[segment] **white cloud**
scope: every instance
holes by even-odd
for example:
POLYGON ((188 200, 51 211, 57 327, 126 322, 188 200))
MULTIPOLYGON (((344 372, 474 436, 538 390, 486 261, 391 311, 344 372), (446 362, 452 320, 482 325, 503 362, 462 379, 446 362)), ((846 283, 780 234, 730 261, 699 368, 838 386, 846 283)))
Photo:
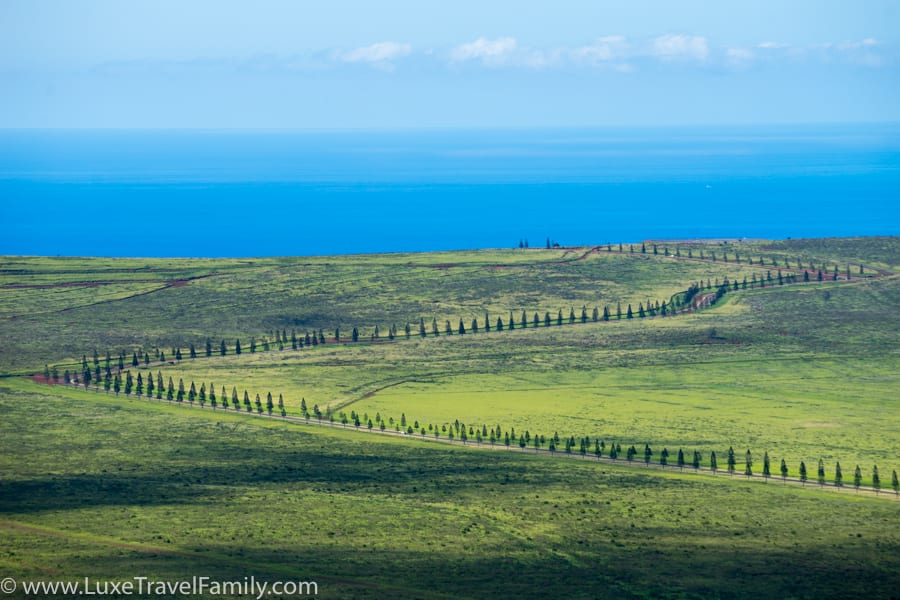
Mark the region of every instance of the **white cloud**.
POLYGON ((514 37, 503 37, 492 40, 482 37, 472 42, 457 46, 450 53, 451 62, 462 62, 470 60, 480 59, 487 64, 497 65, 503 63, 508 56, 516 50, 517 44, 514 37))
POLYGON ((652 45, 652 54, 662 60, 690 60, 705 61, 709 54, 709 50, 706 38, 702 36, 691 36, 675 34, 668 34, 655 38, 652 45))
POLYGON ((779 42, 769 41, 763 41, 757 45, 758 48, 763 49, 780 49, 785 48, 789 46, 789 44, 779 42))
POLYGON ((572 59, 578 62, 582 62, 592 64, 605 63, 624 56, 628 49, 628 42, 624 36, 607 36, 598 39, 592 44, 575 48, 571 52, 572 59))
POLYGON ((878 41, 871 37, 858 41, 845 42, 837 46, 839 50, 854 50, 866 48, 872 48, 879 45, 878 41))
POLYGON ((727 58, 733 63, 742 63, 750 61, 754 58, 753 52, 747 49, 741 48, 729 48, 727 51, 727 58))
POLYGON ((380 63, 386 63, 393 60, 407 56, 413 51, 411 45, 387 41, 376 43, 338 54, 339 59, 345 62, 380 63))

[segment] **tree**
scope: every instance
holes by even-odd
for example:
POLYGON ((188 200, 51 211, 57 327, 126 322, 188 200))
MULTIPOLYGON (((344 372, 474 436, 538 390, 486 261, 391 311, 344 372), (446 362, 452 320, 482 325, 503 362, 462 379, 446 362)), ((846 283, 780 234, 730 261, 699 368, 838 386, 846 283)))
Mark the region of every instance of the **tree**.
POLYGON ((626 318, 628 319, 632 319, 633 317, 633 313, 631 304, 629 303, 627 307, 627 311, 626 318))
POLYGON ((682 470, 685 464, 685 459, 684 455, 683 450, 679 448, 678 454, 677 457, 677 466, 682 470))
MULTIPOLYGON (((209 398, 211 406, 212 406, 214 410, 217 406, 217 398, 214 385, 211 382, 209 389, 209 398)), ((224 395, 223 398, 224 400, 224 395)))
POLYGON ((752 455, 749 449, 748 449, 745 456, 745 472, 744 474, 748 477, 752 476, 753 472, 752 473, 752 468, 753 464, 752 455))
POLYGON ((359 336, 359 334, 358 327, 354 326, 352 330, 352 333, 351 338, 353 342, 358 342, 359 336))
POLYGON ((892 488, 895 492, 895 495, 900 495, 900 478, 898 478, 897 470, 892 470, 892 488))
POLYGON ((645 444, 644 455, 645 464, 649 464, 653 453, 651 448, 650 448, 648 444, 645 444))
MULTIPOLYGON (((426 338, 426 331, 425 327, 424 320, 423 318, 420 318, 419 331, 420 336, 424 338, 425 336, 426 338)), ((356 341, 355 338, 354 341, 356 341)), ((356 329, 355 327, 354 330, 356 329)))
POLYGON ((834 482, 836 487, 842 487, 842 473, 839 461, 836 464, 834 482))
POLYGON ((504 325, 502 319, 503 318, 498 317, 497 319, 496 326, 496 330, 499 331, 503 331, 504 325))
POLYGON ((510 311, 509 317, 508 328, 509 330, 513 330, 515 329, 515 325, 514 316, 511 310, 510 311))
POLYGON ((823 460, 820 458, 818 462, 817 473, 817 480, 820 485, 824 485, 826 476, 824 464, 823 460))
POLYGON ((467 332, 466 331, 462 318, 459 319, 458 331, 459 335, 463 335, 467 332))
POLYGON ((439 332, 437 323, 436 318, 433 318, 432 323, 432 332, 434 336, 438 336, 439 332))
POLYGON ((243 402, 246 412, 252 412, 252 408, 249 395, 247 391, 245 390, 243 398, 243 402))
POLYGON ((473 318, 472 320, 471 327, 471 332, 477 334, 478 332, 478 325, 477 318, 473 318))
POLYGON ((799 473, 800 479, 802 484, 805 485, 808 477, 807 468, 805 462, 801 461, 799 469, 799 473))
POLYGON ((764 452, 763 467, 763 476, 767 479, 771 476, 770 467, 770 460, 767 451, 764 452))
POLYGON ((872 485, 876 492, 876 494, 880 492, 880 488, 881 486, 880 482, 880 478, 878 470, 877 465, 873 466, 872 477, 872 485))
POLYGON ((205 351, 206 357, 211 357, 212 355, 212 343, 210 338, 207 338, 205 347, 205 351))
POLYGON ((157 376, 157 383, 156 396, 157 400, 162 398, 162 394, 165 390, 164 381, 161 372, 162 371, 158 371, 157 376))
POLYGON ((736 462, 735 451, 734 453, 733 447, 729 447, 727 455, 727 469, 729 473, 733 474, 735 470, 736 462))
POLYGON ((596 305, 593 309, 592 316, 592 321, 594 322, 598 322, 599 320, 599 311, 596 305))
POLYGON ((184 398, 185 394, 185 388, 184 384, 183 379, 179 378, 179 384, 176 398, 178 402, 182 402, 184 398))
POLYGON ((859 465, 857 465, 854 472, 854 486, 858 492, 861 485, 862 479, 862 475, 861 470, 859 465))
POLYGON ((609 308, 608 306, 604 306, 603 315, 602 317, 603 321, 608 322, 610 319, 610 313, 609 308))
POLYGON ((717 470, 717 459, 715 451, 712 451, 710 455, 710 469, 714 472, 718 471, 717 470))
POLYGON ((240 355, 241 353, 241 349, 240 340, 236 338, 235 347, 235 354, 240 355))
POLYGON ((780 470, 783 480, 783 481, 787 479, 788 473, 788 468, 784 459, 781 460, 780 470))
POLYGON ((271 417, 274 407, 274 405, 272 396, 271 392, 268 392, 267 395, 266 408, 267 412, 271 417))
POLYGON ((190 403, 193 404, 197 394, 194 382, 192 380, 188 394, 188 398, 190 403))
POLYGON ((544 323, 545 327, 550 327, 552 323, 552 322, 549 311, 546 311, 545 314, 544 319, 544 323))
POLYGON ((260 395, 257 393, 255 396, 255 405, 258 413, 262 415, 263 409, 263 407, 261 401, 260 395))
POLYGON ((198 393, 198 400, 201 406, 201 407, 205 405, 206 399, 206 390, 205 383, 202 383, 200 389, 198 393))
POLYGON ((699 451, 695 450, 694 449, 693 455, 692 466, 695 470, 699 469, 701 461, 701 455, 699 451))
POLYGON ((220 345, 220 355, 222 356, 226 356, 227 352, 226 344, 224 339, 222 339, 220 345))
POLYGON ((334 336, 335 342, 340 342, 340 328, 336 326, 334 336))
MULTIPOLYGON (((666 447, 665 449, 665 446, 660 455, 660 464, 663 466, 667 466, 669 453, 666 447)), ((682 456, 682 461, 683 459, 683 454, 682 456)))
POLYGON ((189 355, 191 359, 195 359, 197 356, 196 349, 193 343, 190 343, 189 351, 189 355))

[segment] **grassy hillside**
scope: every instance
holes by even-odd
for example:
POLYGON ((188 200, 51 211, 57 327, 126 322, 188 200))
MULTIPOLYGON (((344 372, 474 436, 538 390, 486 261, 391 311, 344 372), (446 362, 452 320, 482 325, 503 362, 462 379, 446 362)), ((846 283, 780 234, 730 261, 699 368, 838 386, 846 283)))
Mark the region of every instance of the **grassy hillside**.
POLYGON ((475 452, 407 440, 390 440, 167 406, 96 399, 96 395, 67 389, 48 396, 32 385, 17 384, 0 389, 3 480, 0 484, 0 529, 4 540, 0 561, 4 574, 22 579, 73 578, 117 579, 144 574, 175 581, 197 573, 216 578, 254 576, 270 581, 291 578, 317 581, 322 598, 480 598, 499 595, 528 595, 542 589, 555 596, 577 598, 809 598, 851 596, 887 597, 896 590, 900 541, 896 526, 898 502, 731 480, 710 480, 674 473, 659 475, 579 461, 558 461, 510 452, 475 452))
MULTIPOLYGON (((900 300, 898 237, 833 240, 654 242, 624 247, 239 260, 3 258, 0 273, 0 374, 41 372, 45 364, 80 372, 82 355, 126 352, 163 350, 168 360, 124 369, 132 375, 215 388, 217 396, 282 394, 289 415, 317 405, 337 420, 353 412, 365 423, 377 416, 440 431, 455 424, 522 432, 653 446, 655 463, 661 450, 701 451, 705 467, 713 450, 724 469, 726 449, 752 450, 757 474, 768 451, 774 476, 783 457, 794 477, 802 459, 814 481, 817 460, 825 461, 829 482, 840 460, 848 488, 858 463, 868 486, 876 463, 887 491, 900 444, 900 421, 895 398, 900 382, 900 323, 893 313, 900 300), (638 306, 668 300, 698 280, 713 285, 769 277, 766 288, 731 289, 715 305, 693 313, 638 318, 638 306), (328 336, 327 344, 279 351, 275 334, 319 330, 328 336), (615 305, 633 305, 634 319, 615 318, 615 305), (591 318, 594 306, 614 311, 609 322, 591 318), (360 342, 347 343, 353 325, 360 328, 360 342), (778 286, 778 272, 800 283, 778 286), (227 356, 217 355, 222 338, 229 340, 227 356), (345 343, 333 343, 334 328, 340 327, 345 343), (213 356, 205 357, 205 339, 213 339, 213 356), (492 331, 484 332, 484 312, 491 316, 492 331), (200 356, 187 357, 192 342, 200 356)), ((8 377, 0 381, 0 532, 0 570, 17 578, 119 578, 148 573, 175 580, 199 573, 213 577, 317 580, 322 597, 472 598, 553 590, 541 595, 582 598, 890 597, 897 589, 900 504, 891 492, 873 495, 666 471, 514 451, 461 448, 405 436, 387 437, 253 417, 242 411, 202 411, 163 402, 8 377)))

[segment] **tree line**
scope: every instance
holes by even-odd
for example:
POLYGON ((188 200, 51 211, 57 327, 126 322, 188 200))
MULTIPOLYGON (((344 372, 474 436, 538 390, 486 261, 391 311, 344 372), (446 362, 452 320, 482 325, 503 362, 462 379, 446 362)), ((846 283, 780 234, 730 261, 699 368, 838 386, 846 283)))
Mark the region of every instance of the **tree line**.
MULTIPOLYGON (((657 453, 647 442, 642 449, 633 444, 623 450, 621 444, 614 441, 607 442, 599 437, 560 437, 558 431, 549 437, 526 430, 518 435, 514 427, 504 431, 499 424, 490 428, 485 424, 475 427, 456 420, 442 425, 428 424, 408 420, 404 412, 398 421, 391 417, 385 418, 378 412, 371 418, 367 412, 361 415, 355 411, 335 413, 329 409, 324 412, 315 404, 310 414, 304 398, 301 407, 301 414, 307 420, 314 416, 318 420, 360 428, 386 430, 424 437, 429 436, 467 443, 498 445, 548 451, 552 453, 578 454, 584 457, 591 455, 599 459, 605 456, 610 460, 641 461, 646 465, 657 464, 661 467, 707 469, 713 472, 720 472, 717 453, 712 450, 706 458, 700 451, 679 449, 670 452, 666 446, 657 453)), ((739 463, 738 456, 732 446, 725 453, 725 472, 733 475, 739 472, 748 478, 757 474, 754 456, 749 448, 743 456, 743 461, 739 463)), ((841 464, 836 461, 831 478, 827 475, 824 461, 820 458, 816 467, 815 480, 821 487, 829 483, 836 487, 845 487, 841 464)), ((792 473, 785 459, 781 458, 777 473, 773 474, 772 463, 767 450, 763 453, 761 470, 757 473, 767 479, 780 476, 784 482, 792 473)), ((811 480, 812 473, 802 460, 796 470, 796 477, 804 485, 811 480)), ((871 487, 878 493, 883 488, 878 466, 873 465, 870 475, 871 487)), ((852 484, 858 491, 863 482, 863 472, 859 464, 855 466, 852 484)), ((900 482, 897 471, 892 470, 890 486, 894 493, 900 495, 900 482)))

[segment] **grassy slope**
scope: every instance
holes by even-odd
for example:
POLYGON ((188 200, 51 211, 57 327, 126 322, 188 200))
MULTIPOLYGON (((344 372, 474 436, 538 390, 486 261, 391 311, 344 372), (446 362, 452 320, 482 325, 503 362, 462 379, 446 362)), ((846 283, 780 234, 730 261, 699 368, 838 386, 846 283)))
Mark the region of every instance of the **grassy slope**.
POLYGON ((455 326, 461 316, 468 326, 473 316, 482 319, 485 311, 504 317, 513 309, 517 321, 523 308, 527 314, 575 310, 632 303, 663 300, 697 280, 762 276, 773 267, 759 267, 758 258, 782 255, 748 246, 742 264, 667 259, 649 254, 592 253, 584 260, 576 260, 591 249, 514 251, 494 250, 453 253, 376 255, 358 257, 272 258, 254 260, 68 259, 7 257, 0 259, 0 285, 82 285, 28 290, 0 286, 0 337, 7 342, 0 347, 0 370, 38 369, 46 362, 77 358, 96 347, 100 351, 200 343, 210 336, 213 340, 243 338, 245 347, 250 336, 272 335, 274 329, 301 330, 324 328, 329 335, 340 325, 346 334, 356 324, 368 336, 377 323, 385 333, 387 326, 436 317, 441 325, 448 318, 455 326), (116 283, 85 288, 88 281, 116 283), (174 280, 195 278, 184 285, 172 286, 174 280), (754 267, 747 266, 746 257, 756 257, 754 267))
MULTIPOLYGON (((897 590, 897 503, 778 486, 637 472, 614 467, 369 438, 168 407, 10 381, 0 393, 2 571, 18 576, 155 574, 176 579, 194 574, 316 578, 333 597, 481 597, 553 585, 553 595, 579 597, 795 597, 888 596, 897 590)), ((900 299, 900 281, 887 278, 873 282, 774 289, 737 294, 715 309, 686 317, 340 347, 199 360, 165 368, 168 375, 286 394, 290 407, 304 394, 310 402, 357 402, 349 408, 424 419, 501 420, 502 427, 571 428, 571 434, 605 435, 701 448, 754 444, 754 451, 793 458, 839 457, 849 483, 854 462, 879 462, 885 488, 897 446, 898 323, 891 311, 900 299)), ((482 253, 245 261, 59 261, 55 259, 4 259, 6 284, 125 278, 134 289, 212 273, 216 276, 126 299, 67 310, 69 303, 91 302, 98 289, 22 295, 20 290, 0 289, 1 372, 37 367, 51 358, 79 356, 95 344, 184 343, 218 332, 244 338, 276 326, 330 326, 336 318, 385 323, 427 310, 441 318, 506 312, 531 298, 541 311, 678 290, 699 277, 732 276, 740 265, 600 254, 572 263, 577 253, 491 251, 482 253), (485 300, 476 307, 466 295, 475 284, 485 300), (155 275, 120 270, 148 266, 155 275)), ((895 238, 828 244, 827 260, 889 266, 898 264, 895 238)), ((817 241, 797 241, 801 246, 749 242, 739 250, 776 258, 823 250, 817 241)))
POLYGON ((896 590, 899 546, 896 502, 729 480, 701 480, 689 475, 638 473, 605 465, 555 461, 512 453, 474 452, 404 440, 373 439, 312 428, 134 402, 104 401, 74 390, 58 390, 51 396, 21 382, 0 391, 3 480, 0 484, 0 530, 4 539, 0 559, 4 575, 22 578, 72 577, 116 578, 144 574, 176 580, 198 573, 221 578, 314 579, 322 597, 483 597, 551 590, 552 596, 578 598, 664 598, 849 597, 864 591, 870 597, 887 597, 896 590), (39 452, 42 460, 22 460, 22 453, 39 452))

